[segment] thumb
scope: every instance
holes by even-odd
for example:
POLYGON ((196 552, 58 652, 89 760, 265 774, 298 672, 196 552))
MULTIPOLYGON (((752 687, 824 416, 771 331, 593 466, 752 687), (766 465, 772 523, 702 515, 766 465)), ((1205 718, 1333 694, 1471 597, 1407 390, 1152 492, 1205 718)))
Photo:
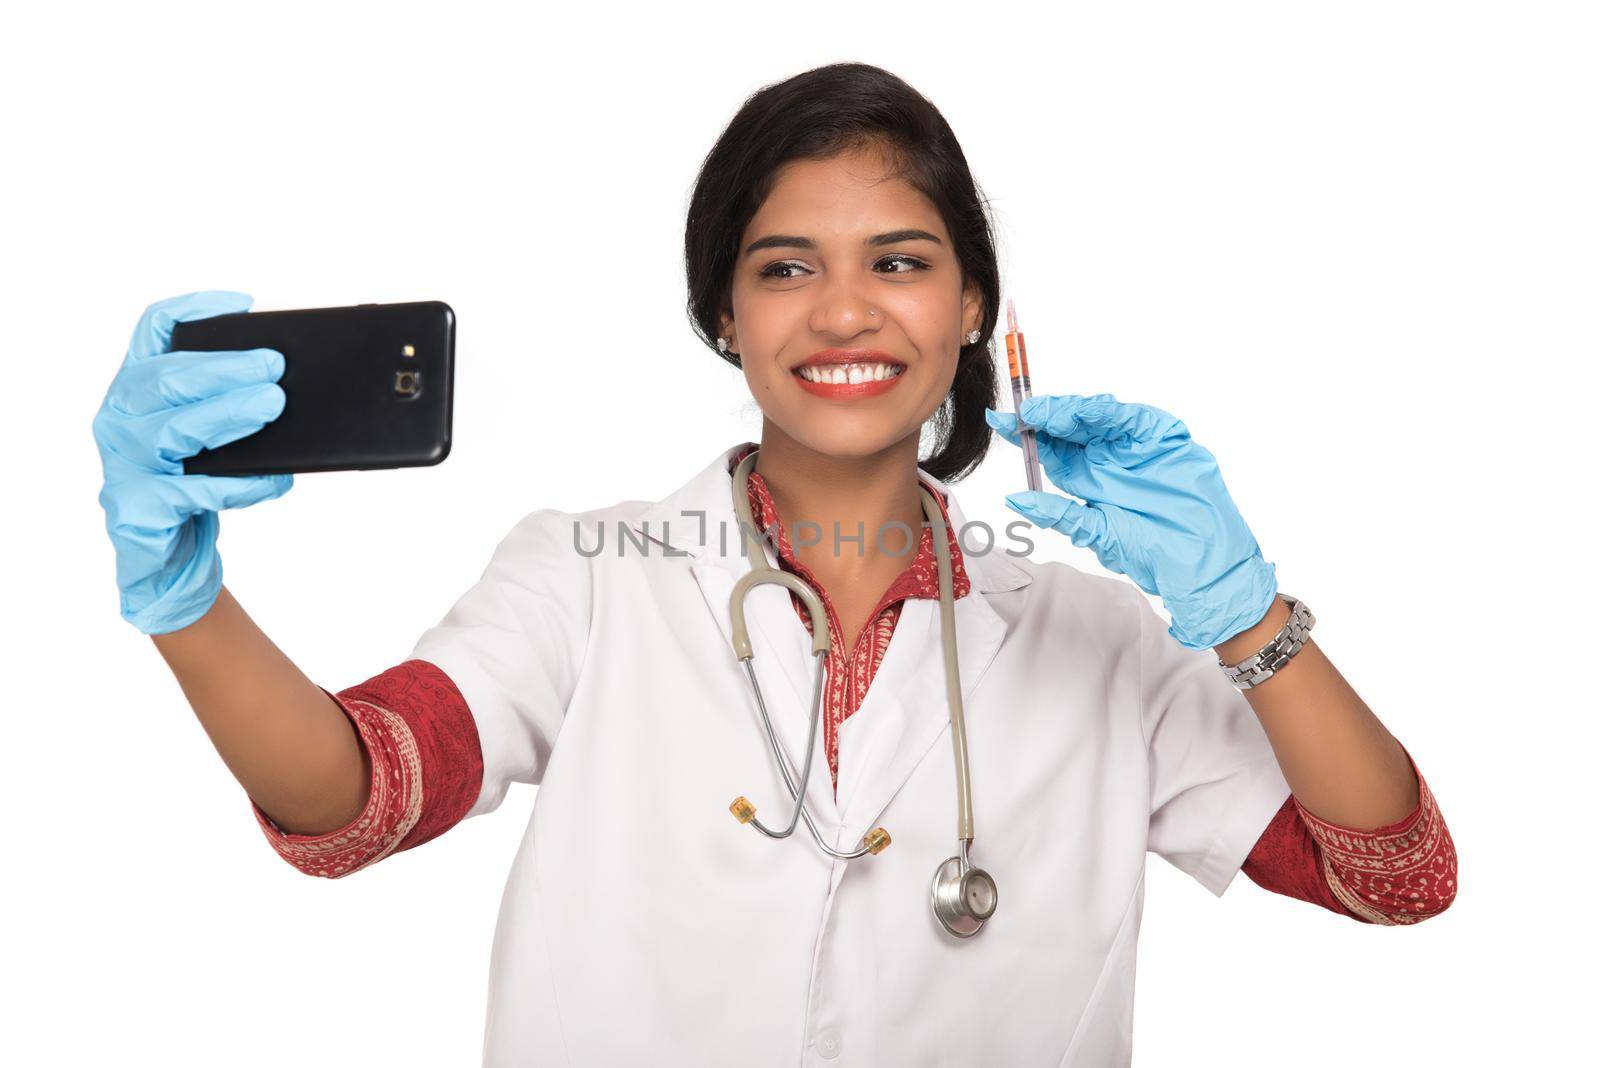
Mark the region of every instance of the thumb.
POLYGON ((1106 516, 1098 509, 1063 496, 1042 491, 1021 491, 1006 495, 1005 499, 1008 506, 1038 526, 1059 531, 1068 536, 1075 546, 1092 547, 1101 542, 1107 533, 1106 516))

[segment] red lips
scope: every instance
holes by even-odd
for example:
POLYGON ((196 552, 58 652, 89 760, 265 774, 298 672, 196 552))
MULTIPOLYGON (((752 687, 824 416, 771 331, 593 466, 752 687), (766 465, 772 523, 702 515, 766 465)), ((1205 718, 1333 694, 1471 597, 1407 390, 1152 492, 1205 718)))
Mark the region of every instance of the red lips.
POLYGON ((882 350, 829 348, 818 351, 793 369, 792 373, 802 389, 816 396, 837 400, 850 400, 878 396, 893 388, 905 374, 905 364, 882 350), (865 379, 856 383, 811 382, 800 375, 800 368, 846 366, 853 364, 882 364, 899 369, 899 373, 883 379, 865 379))
POLYGON ((796 367, 829 364, 870 363, 881 363, 904 367, 904 363, 883 350, 867 349, 850 349, 828 348, 815 353, 796 367))

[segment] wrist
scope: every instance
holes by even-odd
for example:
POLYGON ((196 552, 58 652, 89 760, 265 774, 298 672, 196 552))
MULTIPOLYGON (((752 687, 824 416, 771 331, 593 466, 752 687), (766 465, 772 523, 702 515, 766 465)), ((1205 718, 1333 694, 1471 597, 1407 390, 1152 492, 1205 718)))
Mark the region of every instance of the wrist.
POLYGON ((1200 650, 1217 647, 1261 623, 1279 597, 1275 566, 1258 555, 1228 569, 1221 578, 1198 590, 1185 594, 1162 592, 1162 599, 1172 618, 1169 634, 1185 648, 1200 650))
POLYGON ((152 636, 171 633, 189 626, 205 616, 217 600, 223 584, 221 560, 213 545, 204 546, 182 566, 166 589, 152 599, 136 602, 125 593, 122 598, 122 616, 140 632, 152 636))
POLYGON ((1230 665, 1234 665, 1257 652, 1280 631, 1290 618, 1291 612, 1287 602, 1280 594, 1275 593, 1265 614, 1259 621, 1233 636, 1213 646, 1213 650, 1219 659, 1230 665))

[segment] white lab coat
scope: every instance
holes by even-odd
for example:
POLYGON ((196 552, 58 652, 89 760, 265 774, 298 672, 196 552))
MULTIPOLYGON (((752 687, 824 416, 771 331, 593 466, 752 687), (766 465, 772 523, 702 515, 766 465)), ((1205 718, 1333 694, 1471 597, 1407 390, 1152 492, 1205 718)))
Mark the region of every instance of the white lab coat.
MULTIPOLYGON (((862 705, 840 728, 837 804, 818 732, 808 802, 826 838, 843 850, 880 824, 893 836, 885 853, 842 862, 823 855, 803 827, 777 842, 734 820, 728 803, 746 794, 770 823, 786 817, 788 799, 730 640, 729 592, 749 563, 740 554, 727 469, 731 448, 661 502, 628 502, 578 515, 543 509, 526 516, 499 545, 481 579, 413 649, 457 682, 480 731, 485 777, 471 816, 496 809, 512 781, 541 784, 504 893, 492 954, 485 1065, 819 1065, 1115 1065, 1129 1062, 1135 954, 1147 850, 1156 852, 1220 895, 1289 791, 1254 713, 1206 652, 1182 648, 1131 582, 1008 555, 1003 522, 992 553, 975 529, 962 544, 972 592, 956 601, 959 664, 968 727, 976 836, 971 858, 996 878, 999 908, 977 937, 961 941, 941 931, 928 905, 933 872, 956 848, 955 782, 936 600, 909 599, 862 705), (661 540, 618 551, 619 523, 661 540), (589 559, 574 548, 574 521, 587 551, 604 530, 604 553, 589 559)), ((746 608, 756 667, 777 733, 800 768, 815 670, 806 631, 785 590, 769 584, 751 592, 746 608)), ((958 532, 965 521, 952 493, 947 508, 958 532)))

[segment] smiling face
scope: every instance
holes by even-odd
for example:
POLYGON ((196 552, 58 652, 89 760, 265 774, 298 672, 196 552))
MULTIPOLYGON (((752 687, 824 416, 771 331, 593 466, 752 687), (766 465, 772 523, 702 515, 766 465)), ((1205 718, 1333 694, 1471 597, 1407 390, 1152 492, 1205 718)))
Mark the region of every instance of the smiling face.
POLYGON ((779 170, 773 189, 742 235, 732 283, 732 316, 723 315, 721 332, 740 356, 747 383, 771 427, 817 453, 839 458, 869 456, 910 440, 913 451, 921 428, 949 393, 966 333, 982 326, 982 298, 976 283, 963 287, 960 265, 934 203, 901 178, 889 177, 889 164, 878 150, 867 147, 824 160, 791 161, 779 170))

